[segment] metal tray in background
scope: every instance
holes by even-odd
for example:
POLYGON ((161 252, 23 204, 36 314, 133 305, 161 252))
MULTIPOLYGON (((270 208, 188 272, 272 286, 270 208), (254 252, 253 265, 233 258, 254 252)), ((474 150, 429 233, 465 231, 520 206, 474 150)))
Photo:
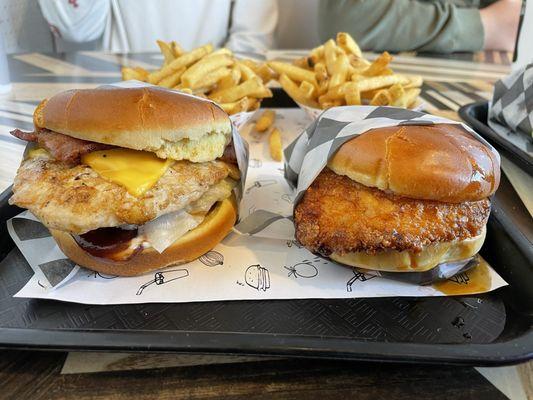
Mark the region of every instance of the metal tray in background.
MULTIPOLYGON (((234 301, 174 304, 150 304, 95 306, 44 300, 21 299, 12 297, 30 278, 33 272, 7 234, 5 221, 22 210, 7 204, 9 190, 0 195, 0 347, 75 350, 175 352, 272 355, 408 362, 472 365, 498 365, 521 362, 533 358, 533 246, 533 226, 530 219, 523 218, 527 212, 504 175, 501 186, 493 201, 493 212, 488 225, 487 240, 481 253, 511 285, 484 295, 450 297, 316 300, 234 301)), ((292 106, 292 102, 276 92, 279 102, 271 101, 270 106, 292 106)))
POLYGON ((487 123, 488 113, 488 101, 478 101, 461 107, 458 112, 461 118, 476 131, 507 157, 529 174, 533 176, 533 158, 521 149, 495 132, 487 123))

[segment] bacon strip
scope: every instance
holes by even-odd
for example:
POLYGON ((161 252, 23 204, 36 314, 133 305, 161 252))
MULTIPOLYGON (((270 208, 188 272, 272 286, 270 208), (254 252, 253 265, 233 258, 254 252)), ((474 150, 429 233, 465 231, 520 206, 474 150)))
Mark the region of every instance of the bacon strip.
POLYGON ((218 159, 220 160, 230 164, 234 164, 236 165, 238 164, 234 146, 232 141, 225 147, 223 155, 218 159))
POLYGON ((114 146, 74 138, 69 136, 45 129, 39 129, 34 132, 25 132, 17 129, 9 133, 20 139, 32 142, 36 142, 42 147, 46 149, 56 159, 71 165, 76 165, 80 163, 82 155, 95 151, 108 149, 114 146))
POLYGON ((25 132, 19 129, 16 129, 12 131, 11 130, 10 134, 22 140, 30 142, 36 142, 37 140, 37 136, 36 132, 25 132))

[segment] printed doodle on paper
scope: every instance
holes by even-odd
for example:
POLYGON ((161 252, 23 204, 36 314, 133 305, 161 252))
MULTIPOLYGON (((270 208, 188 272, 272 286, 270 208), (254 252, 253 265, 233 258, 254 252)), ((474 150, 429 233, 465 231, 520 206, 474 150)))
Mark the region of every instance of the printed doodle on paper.
POLYGON ((356 281, 364 282, 366 281, 377 277, 376 275, 372 275, 361 272, 354 268, 353 270, 354 276, 347 282, 346 287, 347 292, 352 292, 352 286, 356 281))
POLYGON ((258 180, 254 182, 251 186, 246 189, 245 193, 248 194, 253 190, 256 189, 271 186, 276 184, 278 182, 274 179, 261 179, 263 180, 258 180))
POLYGON ((268 269, 257 264, 248 267, 245 272, 245 281, 247 285, 259 291, 267 291, 270 287, 270 275, 268 269))
POLYGON ((208 267, 211 267, 220 266, 224 264, 224 256, 219 252, 212 250, 206 253, 198 258, 198 260, 208 267))
POLYGON ((292 276, 295 278, 301 277, 302 278, 312 278, 316 277, 319 273, 318 268, 313 264, 309 261, 305 260, 301 262, 289 267, 285 266, 283 267, 290 272, 288 272, 288 277, 292 276))
POLYGON ((187 269, 177 269, 173 270, 167 270, 160 272, 156 272, 154 275, 154 279, 147 282, 140 286, 136 294, 137 295, 142 295, 145 289, 149 287, 154 284, 157 286, 170 283, 171 282, 189 276, 189 273, 187 269))

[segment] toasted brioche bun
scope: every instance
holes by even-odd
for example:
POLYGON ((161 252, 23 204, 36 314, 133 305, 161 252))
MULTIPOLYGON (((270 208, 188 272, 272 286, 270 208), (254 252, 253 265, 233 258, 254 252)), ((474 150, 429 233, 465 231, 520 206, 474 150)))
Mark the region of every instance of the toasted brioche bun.
POLYGON ((493 194, 499 185, 500 175, 500 167, 498 157, 489 149, 458 125, 448 124, 424 125, 398 126, 373 129, 343 144, 338 151, 329 161, 328 167, 338 174, 347 176, 353 180, 367 186, 389 191, 399 195, 411 198, 456 203, 481 200, 493 194))
POLYGON ((422 272, 427 271, 442 263, 463 260, 471 257, 478 253, 484 241, 487 229, 483 228, 483 232, 478 236, 461 241, 439 243, 428 246, 419 253, 415 253, 407 251, 386 250, 371 254, 364 252, 354 252, 343 254, 332 253, 329 257, 333 260, 342 264, 372 270, 394 272, 422 272))
POLYGON ((62 92, 40 103, 34 113, 34 123, 37 128, 44 128, 80 139, 122 147, 153 152, 162 158, 186 159, 196 162, 209 161, 221 156, 231 137, 231 123, 227 114, 210 102, 201 100, 175 91, 154 87, 132 88, 120 88, 108 86, 95 89, 71 90, 62 92))
POLYGON ((231 230, 235 223, 237 216, 237 206, 234 194, 231 197, 222 201, 209 213, 201 224, 180 238, 164 251, 160 253, 152 248, 147 248, 129 260, 119 262, 93 256, 83 250, 69 233, 56 230, 51 230, 52 235, 65 255, 79 265, 101 273, 122 276, 133 276, 160 269, 172 265, 182 264, 196 259, 216 246, 231 230))

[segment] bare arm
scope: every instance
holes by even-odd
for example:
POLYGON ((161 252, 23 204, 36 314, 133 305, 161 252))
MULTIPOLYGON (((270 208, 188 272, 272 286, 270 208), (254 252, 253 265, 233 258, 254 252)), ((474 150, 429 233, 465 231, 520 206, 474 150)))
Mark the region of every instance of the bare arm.
POLYGON ((459 8, 451 2, 424 2, 416 0, 321 0, 319 13, 322 17, 319 22, 322 39, 333 37, 336 31, 346 31, 351 33, 364 49, 398 51, 406 51, 410 50, 444 52, 481 50, 484 43, 483 28, 479 10, 475 8, 459 8))
POLYGON ((484 48, 487 49, 513 51, 515 45, 518 28, 521 7, 522 3, 521 0, 500 0, 480 10, 481 20, 484 28, 485 34, 484 48))

